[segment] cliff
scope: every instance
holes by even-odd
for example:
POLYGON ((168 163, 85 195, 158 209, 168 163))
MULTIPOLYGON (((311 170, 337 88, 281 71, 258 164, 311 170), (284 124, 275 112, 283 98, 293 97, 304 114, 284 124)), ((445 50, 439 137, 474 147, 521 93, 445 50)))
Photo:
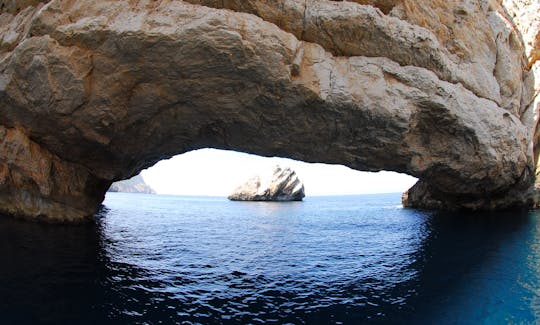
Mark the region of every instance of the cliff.
POLYGON ((277 166, 268 174, 264 174, 255 176, 239 186, 228 196, 228 200, 239 201, 300 201, 305 197, 304 186, 297 176, 295 172, 289 168, 284 168, 277 166))
POLYGON ((114 192, 133 193, 156 194, 156 192, 146 183, 141 175, 137 175, 129 179, 113 183, 107 192, 114 192))
POLYGON ((289 0, 91 1, 1 0, 0 9, 0 213, 56 221, 80 221, 93 215, 112 182, 127 178, 162 159, 199 148, 211 147, 317 162, 340 164, 362 171, 389 170, 411 174, 420 181, 403 196, 405 206, 450 209, 494 209, 532 205, 538 153, 538 121, 540 80, 538 2, 522 0, 415 0, 297 1, 289 0))

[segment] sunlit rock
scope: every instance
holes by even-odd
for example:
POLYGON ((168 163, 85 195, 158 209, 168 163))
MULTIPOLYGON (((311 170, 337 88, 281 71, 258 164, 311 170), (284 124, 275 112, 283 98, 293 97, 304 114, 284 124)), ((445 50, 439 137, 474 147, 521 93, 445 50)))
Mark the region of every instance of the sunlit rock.
POLYGON ((300 201, 305 197, 304 186, 297 176, 295 172, 289 168, 283 168, 276 166, 271 173, 256 176, 250 179, 236 189, 227 197, 231 200, 236 201, 300 201))
POLYGON ((538 150, 539 83, 537 2, 522 0, 487 1, 373 0, 341 1, 246 0, 134 1, 121 0, 41 1, 7 1, 1 1, 0 23, 0 212, 57 221, 74 221, 92 217, 112 182, 132 177, 159 160, 196 149, 208 147, 342 165, 365 171, 391 170, 418 177, 420 182, 403 197, 405 206, 448 209, 495 209, 531 205, 538 150))

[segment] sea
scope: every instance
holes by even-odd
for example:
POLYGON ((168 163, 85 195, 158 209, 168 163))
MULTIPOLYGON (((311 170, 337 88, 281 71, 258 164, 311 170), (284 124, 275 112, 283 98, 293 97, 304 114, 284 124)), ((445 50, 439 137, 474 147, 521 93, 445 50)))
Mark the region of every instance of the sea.
POLYGON ((400 194, 318 197, 306 197, 303 202, 278 203, 266 202, 232 202, 220 197, 197 197, 108 193, 94 222, 88 225, 52 225, 29 222, 0 216, 0 324, 524 324, 540 323, 540 213, 536 211, 510 211, 494 213, 445 213, 401 208, 400 194))

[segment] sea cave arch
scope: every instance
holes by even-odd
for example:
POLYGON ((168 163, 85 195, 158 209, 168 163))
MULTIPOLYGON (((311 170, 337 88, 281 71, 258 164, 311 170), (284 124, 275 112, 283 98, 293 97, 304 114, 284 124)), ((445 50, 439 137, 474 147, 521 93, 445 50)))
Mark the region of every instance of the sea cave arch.
POLYGON ((534 171, 529 134, 516 111, 514 94, 503 99, 485 84, 496 82, 491 65, 474 67, 489 71, 489 79, 480 85, 466 73, 467 67, 454 66, 431 33, 409 22, 386 18, 378 9, 352 2, 319 1, 323 11, 311 14, 327 15, 335 8, 346 9, 344 18, 353 23, 360 12, 391 28, 402 36, 384 40, 389 48, 340 48, 339 28, 335 30, 338 50, 321 41, 281 28, 278 23, 256 15, 190 4, 184 1, 133 4, 126 1, 76 2, 49 1, 17 11, 15 25, 25 27, 9 47, 2 47, 0 69, 0 209, 2 213, 58 221, 78 221, 93 215, 112 182, 128 178, 160 160, 200 148, 215 148, 314 162, 341 164, 357 170, 374 171, 387 170, 405 173, 419 178, 419 182, 405 195, 404 205, 414 207, 453 209, 496 209, 529 204, 534 171), (420 37, 427 49, 399 43, 409 41, 409 37, 420 37), (405 49, 395 57, 392 49, 405 49))

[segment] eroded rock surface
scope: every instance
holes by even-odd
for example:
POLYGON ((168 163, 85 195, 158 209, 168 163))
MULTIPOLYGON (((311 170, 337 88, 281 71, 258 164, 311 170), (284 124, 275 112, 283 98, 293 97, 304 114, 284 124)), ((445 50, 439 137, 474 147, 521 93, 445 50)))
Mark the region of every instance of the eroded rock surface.
POLYGON ((205 147, 237 150, 270 156, 281 156, 313 162, 339 163, 360 170, 392 170, 417 176, 421 181, 405 195, 404 205, 416 207, 490 209, 531 205, 538 144, 538 32, 537 15, 530 15, 537 3, 525 0, 487 1, 369 0, 347 1, 283 0, 97 1, 0 1, 0 125, 3 133, 0 142, 0 210, 11 214, 60 220, 76 220, 92 215, 112 182, 130 177, 163 158, 205 147))
POLYGON ((300 201, 305 197, 304 186, 294 171, 287 167, 283 168, 277 165, 270 173, 255 176, 239 186, 228 197, 229 200, 238 201, 300 201))

